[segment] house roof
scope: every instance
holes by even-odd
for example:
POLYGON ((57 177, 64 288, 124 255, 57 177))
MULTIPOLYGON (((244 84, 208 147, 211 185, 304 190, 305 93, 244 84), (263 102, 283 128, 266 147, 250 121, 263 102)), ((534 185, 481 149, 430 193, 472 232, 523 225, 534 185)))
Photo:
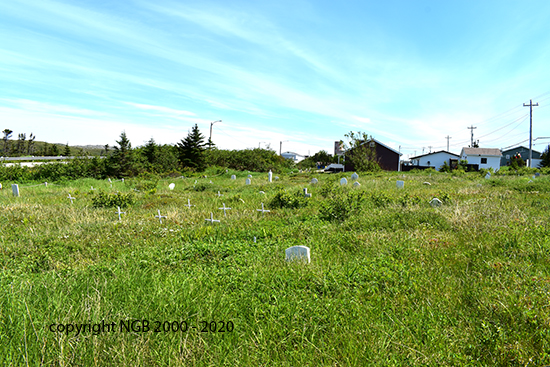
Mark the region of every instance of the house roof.
POLYGON ((373 141, 378 144, 394 152, 400 156, 403 154, 390 147, 373 138, 362 143, 361 145, 363 145, 372 141, 373 141))
POLYGON ((450 155, 452 155, 456 157, 461 157, 458 155, 447 151, 441 150, 440 151, 428 153, 426 154, 420 155, 413 157, 408 158, 411 159, 417 159, 423 157, 432 155, 440 153, 444 153, 450 155))
MULTIPOLYGON (((502 151, 502 153, 505 153, 517 150, 520 148, 522 148, 528 151, 529 149, 528 147, 522 146, 518 146, 513 148, 507 149, 502 151)), ((532 151, 540 154, 540 152, 533 149, 532 151)))
POLYGON ((462 151, 461 156, 464 154, 468 156, 494 156, 501 157, 502 155, 500 149, 496 148, 462 148, 462 151))

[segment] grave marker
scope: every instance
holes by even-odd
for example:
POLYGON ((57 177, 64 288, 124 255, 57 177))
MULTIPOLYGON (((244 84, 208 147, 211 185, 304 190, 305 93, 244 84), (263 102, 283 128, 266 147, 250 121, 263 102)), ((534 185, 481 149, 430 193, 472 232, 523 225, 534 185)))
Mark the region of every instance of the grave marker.
POLYGON ((236 180, 236 175, 232 175, 231 178, 231 180, 236 180))
MULTIPOLYGON (((540 175, 540 172, 536 172, 535 175, 537 177, 541 176, 540 175)), ((1 189, 1 184, 0 187, 1 189)))
POLYGON ((429 182, 423 182, 424 185, 431 185, 431 183, 429 182))
POLYGON ((275 180, 279 180, 279 177, 277 176, 274 177, 275 180))
POLYGON ((268 174, 268 181, 271 182, 272 182, 273 175, 271 169, 268 174))
POLYGON ((270 210, 266 210, 264 209, 264 205, 262 201, 261 206, 262 204, 262 209, 257 209, 257 211, 263 212, 261 213, 265 215, 265 212, 270 212, 270 210))
POLYGON ((225 203, 223 203, 223 207, 218 209, 225 211, 224 212, 224 216, 226 216, 226 210, 231 210, 232 208, 227 207, 226 208, 225 203))
POLYGON ((117 206, 117 212, 114 213, 118 214, 118 218, 120 222, 121 220, 121 214, 126 214, 126 212, 121 212, 120 208, 121 207, 117 206))
POLYGON ((220 222, 220 220, 217 220, 213 219, 213 214, 211 211, 211 217, 209 219, 205 219, 205 221, 207 221, 211 222, 212 225, 215 222, 220 222))
POLYGON ((2 184, 0 182, 0 191, 2 188, 2 184))
POLYGON ((354 182, 353 186, 355 187, 359 187, 361 184, 360 183, 356 181, 357 182, 354 182))
POLYGON ((248 178, 252 178, 252 175, 250 174, 249 173, 248 178))
POLYGON ((359 178, 358 174, 354 172, 351 176, 352 181, 353 180, 357 180, 359 178))
POLYGON ((317 178, 313 178, 311 181, 311 184, 317 184, 318 183, 318 179, 317 178))
POLYGON ((304 196, 307 198, 311 198, 312 196, 312 194, 307 192, 307 188, 305 188, 303 189, 304 193, 304 196))
POLYGON ((251 182, 250 178, 247 178, 245 182, 246 185, 250 185, 251 183, 251 182))
POLYGON ((303 261, 307 263, 310 263, 310 250, 308 247, 304 246, 293 246, 291 247, 286 249, 285 252, 286 257, 286 261, 293 261, 297 260, 299 261, 303 261))
POLYGON ((48 183, 46 181, 44 184, 46 188, 48 184, 48 183))
POLYGON ((345 177, 340 180, 340 185, 347 185, 348 182, 346 178, 345 177))
POLYGON ((217 196, 220 197, 224 195, 222 193, 221 195, 219 190, 217 196))
POLYGON ((18 184, 12 184, 12 188, 13 196, 15 197, 19 197, 19 189, 18 184))
POLYGON ((492 173, 488 172, 485 177, 485 179, 490 179, 491 178, 491 174, 492 173))
POLYGON ((441 200, 437 198, 434 198, 429 202, 432 207, 440 207, 442 205, 442 201, 441 200))
POLYGON ((188 199, 188 204, 184 206, 188 206, 186 207, 191 208, 192 206, 196 206, 195 205, 191 205, 190 203, 190 199, 188 199))
POLYGON ((167 218, 166 216, 162 216, 160 212, 160 210, 158 210, 158 215, 154 217, 156 218, 159 218, 160 224, 162 224, 162 218, 167 218))
POLYGON ((396 187, 399 188, 404 188, 404 181, 398 180, 396 182, 396 187))
POLYGON ((173 190, 175 187, 175 183, 170 183, 168 187, 169 187, 170 190, 173 190))
POLYGON ((73 204, 73 200, 76 199, 70 195, 70 192, 67 198, 70 199, 71 203, 72 204, 73 204))

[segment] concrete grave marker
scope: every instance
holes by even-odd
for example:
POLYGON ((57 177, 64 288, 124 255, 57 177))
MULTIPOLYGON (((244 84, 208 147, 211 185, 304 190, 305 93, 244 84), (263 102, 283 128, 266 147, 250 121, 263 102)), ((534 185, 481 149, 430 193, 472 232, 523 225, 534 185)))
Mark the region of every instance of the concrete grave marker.
POLYGON ((257 211, 263 212, 261 213, 265 215, 265 212, 270 212, 270 210, 266 210, 264 209, 264 205, 262 201, 261 206, 262 204, 262 209, 257 209, 257 211))
POLYGON ((529 179, 528 183, 532 183, 534 181, 530 180, 529 179))
POLYGON ((348 182, 346 178, 345 177, 340 180, 340 185, 347 185, 348 182))
POLYGON ((160 212, 160 210, 158 210, 158 215, 154 217, 156 218, 159 218, 160 224, 162 224, 162 218, 167 218, 166 216, 162 216, 160 212))
POLYGON ((313 184, 317 184, 318 183, 318 179, 317 178, 313 178, 310 183, 313 184))
POLYGON ((18 184, 12 184, 12 188, 13 196, 15 197, 19 197, 19 189, 18 184))
POLYGON ((232 208, 227 207, 226 208, 225 203, 223 203, 223 207, 218 209, 225 211, 224 212, 224 216, 226 216, 226 210, 231 210, 232 208))
POLYGON ((248 178, 252 178, 252 175, 250 174, 249 173, 248 178))
POLYGON ((296 261, 294 260, 302 261, 307 263, 311 263, 310 256, 310 250, 308 247, 304 246, 293 246, 289 248, 288 247, 285 251, 286 259, 288 261, 296 261))
POLYGON ((263 191, 259 191, 260 194, 264 194, 265 196, 265 192, 263 191))
POLYGON ((491 178, 491 174, 492 173, 488 172, 485 177, 485 179, 490 179, 491 178))
POLYGON ((0 182, 0 191, 2 188, 2 184, 0 182))
POLYGON ((175 187, 175 183, 170 183, 168 186, 170 190, 173 190, 175 187))
POLYGON ((231 178, 231 180, 236 180, 236 175, 232 175, 231 178))
POLYGON ((188 199, 188 204, 184 206, 188 206, 186 207, 191 208, 192 206, 196 206, 195 205, 191 205, 190 203, 190 199, 188 199))
POLYGON ((251 181, 250 178, 247 178, 245 182, 246 185, 251 185, 251 181))
POLYGON ((217 196, 220 197, 224 195, 220 193, 220 192, 219 190, 217 196))
POLYGON ((359 187, 361 184, 360 183, 356 181, 357 182, 354 182, 353 186, 355 187, 359 187))
POLYGON ((434 198, 429 202, 432 207, 440 207, 442 205, 442 201, 437 198, 434 198))
POLYGON ((429 182, 423 182, 424 185, 431 185, 431 183, 429 182))
POLYGON ((271 169, 268 174, 268 181, 271 182, 272 182, 273 176, 271 169))
POLYGON ((70 192, 67 198, 70 199, 71 203, 72 204, 73 204, 73 200, 76 199, 70 195, 70 192))
POLYGON ((92 185, 90 190, 93 190, 91 191, 95 190, 92 185))
POLYGON ((279 180, 279 177, 277 176, 274 177, 275 180, 279 180))
POLYGON ((304 193, 304 195, 307 199, 308 198, 312 197, 312 194, 307 192, 307 188, 305 188, 303 189, 304 193))
POLYGON ((220 222, 220 220, 217 220, 213 219, 213 214, 211 211, 211 216, 208 220, 208 218, 204 220, 206 221, 209 221, 212 225, 215 222, 220 222))
POLYGON ((121 214, 126 214, 126 212, 121 212, 120 208, 121 207, 117 206, 117 212, 114 213, 118 214, 118 219, 120 222, 121 218, 121 214))
POLYGON ((353 180, 357 180, 359 178, 358 174, 354 172, 351 176, 352 181, 353 180))
POLYGON ((534 175, 531 177, 534 179, 536 179, 536 176, 534 175))
POLYGON ((399 188, 404 188, 404 181, 398 180, 396 182, 396 187, 399 188))
POLYGON ((46 182, 44 182, 45 187, 47 187, 48 183, 46 182))

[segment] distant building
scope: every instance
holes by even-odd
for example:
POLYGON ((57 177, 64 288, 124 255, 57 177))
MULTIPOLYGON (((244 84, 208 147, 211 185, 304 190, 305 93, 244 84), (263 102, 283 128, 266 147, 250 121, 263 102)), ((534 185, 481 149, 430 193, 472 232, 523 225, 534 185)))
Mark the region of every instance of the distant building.
MULTIPOLYGON (((367 144, 368 147, 374 149, 376 154, 376 158, 377 162, 383 170, 392 171, 399 171, 399 161, 402 154, 394 149, 391 148, 386 145, 375 139, 371 139, 360 144, 362 145, 367 144)), ((345 152, 346 159, 345 166, 345 171, 357 171, 351 162, 348 155, 353 154, 353 148, 345 152)))
MULTIPOLYGON (((502 156, 500 162, 500 166, 506 166, 510 165, 511 159, 514 156, 519 153, 522 159, 526 162, 529 158, 529 148, 522 146, 517 147, 513 148, 502 151, 502 156)), ((536 151, 532 149, 532 158, 538 160, 541 156, 541 152, 536 151)), ((533 167, 537 167, 534 164, 533 167)))
POLYGON ((492 168, 496 173, 500 168, 500 161, 502 155, 500 149, 494 148, 462 148, 460 156, 460 160, 467 160, 469 165, 477 170, 482 169, 487 169, 492 168))
POLYGON ((286 159, 292 160, 295 162, 301 161, 302 160, 308 157, 308 156, 301 155, 297 153, 288 151, 286 152, 281 153, 281 156, 286 159))
POLYGON ((413 157, 410 158, 410 166, 413 168, 425 169, 426 168, 433 168, 438 171, 442 165, 446 162, 450 167, 451 163, 451 159, 456 160, 461 157, 457 154, 456 154, 442 150, 441 151, 433 152, 413 157))

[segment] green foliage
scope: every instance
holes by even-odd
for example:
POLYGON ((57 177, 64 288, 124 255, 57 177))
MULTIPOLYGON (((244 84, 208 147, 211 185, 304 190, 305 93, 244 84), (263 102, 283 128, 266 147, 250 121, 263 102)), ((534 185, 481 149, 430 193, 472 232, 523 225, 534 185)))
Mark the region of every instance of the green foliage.
POLYGON ((322 203, 319 209, 319 217, 324 220, 331 221, 344 221, 352 216, 360 213, 366 200, 365 193, 362 191, 346 191, 341 188, 335 188, 325 192, 327 193, 327 198, 322 203))
POLYGON ((214 149, 206 151, 206 161, 209 166, 219 166, 240 171, 267 172, 270 170, 277 173, 283 172, 293 167, 294 163, 276 154, 274 150, 255 148, 254 149, 236 150, 224 150, 214 149))
POLYGON ((123 193, 119 192, 113 193, 109 193, 102 190, 98 190, 93 194, 91 194, 91 199, 93 207, 97 208, 104 207, 112 207, 116 208, 118 206, 122 208, 127 207, 135 203, 135 195, 133 192, 123 193))
POLYGON ((301 190, 298 190, 293 193, 289 193, 288 191, 280 188, 270 202, 268 206, 275 208, 289 208, 293 209, 300 208, 304 207, 308 205, 308 201, 301 190))
POLYGON ((139 175, 138 177, 125 180, 125 184, 129 187, 138 191, 154 193, 156 191, 160 177, 154 173, 146 172, 139 175))
POLYGON ((196 123, 186 138, 181 140, 177 145, 179 160, 184 167, 190 167, 198 171, 203 171, 207 166, 204 153, 206 149, 205 150, 204 138, 199 129, 196 123))
POLYGON ((451 169, 447 161, 444 161, 444 164, 439 168, 439 172, 446 173, 450 173, 451 171, 451 169))
POLYGON ((136 171, 135 165, 136 161, 134 155, 131 144, 124 131, 120 134, 120 140, 116 141, 118 145, 114 147, 114 152, 109 158, 109 175, 120 178, 124 177, 128 177, 134 175, 136 171))
POLYGON ((376 153, 375 147, 371 147, 367 142, 373 138, 369 138, 368 134, 361 132, 354 133, 352 130, 349 133, 344 135, 350 140, 346 153, 346 160, 349 160, 353 166, 355 171, 366 172, 376 172, 381 170, 376 153))
POLYGON ((521 157, 520 153, 516 153, 516 155, 512 156, 510 160, 510 167, 512 167, 512 169, 518 169, 526 166, 526 164, 522 157, 521 157))
POLYGON ((542 153, 541 156, 541 160, 542 160, 540 164, 541 167, 550 167, 550 145, 548 145, 542 153))

